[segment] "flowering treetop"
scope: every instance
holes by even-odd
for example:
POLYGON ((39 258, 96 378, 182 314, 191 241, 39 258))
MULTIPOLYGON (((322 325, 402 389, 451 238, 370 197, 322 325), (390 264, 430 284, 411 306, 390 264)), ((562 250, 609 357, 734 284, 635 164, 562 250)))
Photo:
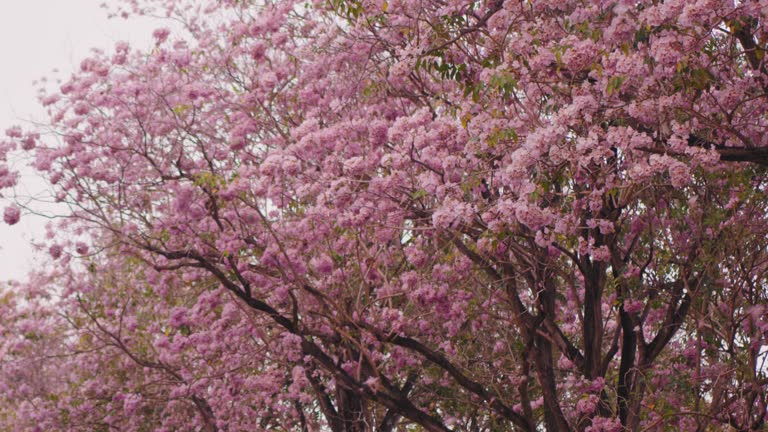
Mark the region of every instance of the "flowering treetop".
MULTIPOLYGON (((155 47, 144 53, 120 42, 111 53, 95 53, 59 88, 42 90, 41 102, 49 108, 50 125, 34 130, 9 129, 1 151, 26 151, 72 212, 58 227, 48 250, 56 265, 3 294, 1 384, 5 389, 0 417, 18 429, 142 429, 391 431, 413 426, 419 430, 757 430, 766 426, 766 195, 768 75, 765 64, 767 2, 697 1, 355 1, 129 1, 117 14, 165 14, 183 24, 185 32, 155 31, 155 47)), ((0 166, 0 186, 12 187, 15 173, 0 166)), ((8 207, 5 222, 18 222, 20 209, 8 207)))

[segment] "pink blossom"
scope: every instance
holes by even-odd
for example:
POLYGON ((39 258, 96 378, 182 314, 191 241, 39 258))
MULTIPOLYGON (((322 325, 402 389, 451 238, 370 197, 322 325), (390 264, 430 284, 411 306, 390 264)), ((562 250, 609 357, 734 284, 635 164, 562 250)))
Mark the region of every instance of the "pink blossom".
POLYGON ((76 245, 75 249, 78 254, 83 255, 87 254, 89 249, 88 245, 82 242, 77 242, 76 245))
POLYGON ((19 222, 21 214, 20 209, 14 205, 9 205, 4 210, 4 221, 9 225, 13 225, 19 222))
POLYGON ((589 414, 593 413, 597 407, 598 399, 595 395, 589 395, 577 401, 576 408, 577 412, 582 415, 589 414))
POLYGON ((60 245, 56 244, 50 246, 48 251, 51 257, 55 260, 61 257, 63 250, 63 249, 60 245))
POLYGON ((327 255, 321 255, 321 256, 313 258, 310 263, 310 264, 315 270, 321 274, 326 275, 330 274, 333 269, 333 260, 327 255))
POLYGON ((170 34, 170 30, 167 28, 162 27, 164 28, 159 28, 154 30, 152 34, 157 44, 161 44, 161 43, 165 42, 170 34))
POLYGON ((23 134, 22 128, 18 126, 14 126, 5 130, 5 135, 11 138, 21 138, 23 134))

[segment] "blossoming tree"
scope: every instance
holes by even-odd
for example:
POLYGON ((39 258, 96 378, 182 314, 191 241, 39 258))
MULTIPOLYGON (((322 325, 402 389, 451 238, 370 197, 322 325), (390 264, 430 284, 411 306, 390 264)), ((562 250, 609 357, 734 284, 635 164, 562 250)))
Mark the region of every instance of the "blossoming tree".
MULTIPOLYGON (((51 115, 49 125, 31 130, 11 128, 1 150, 27 152, 72 213, 51 229, 51 267, 3 291, 1 326, 0 419, 13 430, 142 430, 519 431, 763 430, 768 406, 768 324, 767 69, 768 2, 723 0, 494 1, 333 0, 321 1, 132 1, 116 14, 163 14, 183 25, 183 31, 156 30, 154 48, 144 53, 121 43, 110 53, 94 53, 69 80, 40 94, 51 115)), ((17 181, 12 170, 0 166, 0 185, 9 188, 17 181)), ((15 205, 4 210, 5 222, 17 223, 21 212, 15 205)))

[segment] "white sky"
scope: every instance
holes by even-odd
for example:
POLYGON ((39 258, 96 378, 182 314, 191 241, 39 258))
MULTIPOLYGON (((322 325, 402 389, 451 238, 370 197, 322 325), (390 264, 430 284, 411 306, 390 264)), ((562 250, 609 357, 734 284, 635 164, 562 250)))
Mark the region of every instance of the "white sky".
MULTIPOLYGON (((91 48, 112 49, 117 41, 126 40, 134 47, 143 49, 150 46, 152 29, 168 24, 146 19, 140 20, 107 19, 107 12, 99 6, 103 3, 115 4, 115 0, 4 0, 0 4, 0 58, 2 62, 0 69, 0 135, 13 124, 28 125, 30 119, 44 120, 43 112, 38 103, 32 82, 43 76, 53 77, 52 70, 59 69, 56 75, 65 78, 78 67, 81 59, 87 56, 91 48)), ((20 222, 12 228, 5 224, 0 216, 0 280, 23 279, 35 264, 35 253, 30 242, 43 239, 46 220, 40 217, 23 214, 20 222)), ((19 182, 32 186, 18 188, 19 194, 38 193, 41 183, 26 173, 19 182)), ((0 199, 0 215, 7 204, 6 200, 0 199)))

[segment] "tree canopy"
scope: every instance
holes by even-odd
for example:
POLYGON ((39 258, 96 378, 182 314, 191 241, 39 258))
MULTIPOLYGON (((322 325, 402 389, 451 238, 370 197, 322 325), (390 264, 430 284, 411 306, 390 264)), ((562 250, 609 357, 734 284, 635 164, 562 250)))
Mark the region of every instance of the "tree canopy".
MULTIPOLYGON (((702 0, 494 0, 490 1, 342 0, 132 0, 114 14, 167 16, 177 30, 157 29, 152 49, 143 51, 119 42, 111 52, 94 52, 67 81, 42 87, 40 100, 51 114, 47 125, 8 128, 0 152, 27 154, 70 213, 50 226, 48 266, 0 293, 0 425, 2 430, 407 431, 764 431, 768 406, 768 177, 768 65, 768 1, 702 0)), ((10 190, 19 179, 10 167, 0 164, 0 187, 10 190)), ((35 208, 6 207, 4 221, 12 225, 35 208)))

